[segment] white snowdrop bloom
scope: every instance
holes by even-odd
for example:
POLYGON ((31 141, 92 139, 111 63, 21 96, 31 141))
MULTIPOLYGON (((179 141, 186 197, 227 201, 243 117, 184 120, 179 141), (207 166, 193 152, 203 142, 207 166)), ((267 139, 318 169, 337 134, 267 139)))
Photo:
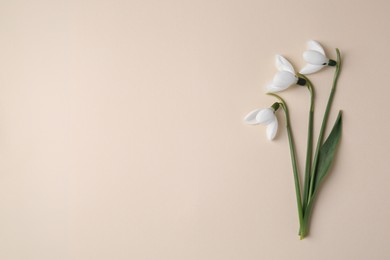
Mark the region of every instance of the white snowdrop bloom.
POLYGON ((275 75, 271 83, 269 83, 266 87, 267 91, 270 92, 277 92, 282 91, 295 84, 302 85, 303 87, 306 83, 306 80, 297 76, 293 67, 289 61, 282 56, 280 55, 276 55, 275 60, 275 64, 278 70, 279 70, 275 75))
POLYGON ((337 62, 328 58, 327 57, 324 50, 321 45, 317 42, 313 40, 311 40, 307 42, 307 48, 308 50, 303 53, 303 57, 307 64, 301 69, 300 73, 303 74, 309 74, 314 73, 322 69, 323 67, 328 66, 335 66, 337 62))
POLYGON ((278 127, 278 123, 277 118, 275 115, 275 111, 279 108, 279 103, 275 103, 269 108, 256 109, 252 111, 244 118, 244 122, 251 125, 257 125, 259 124, 266 125, 267 129, 266 132, 267 138, 272 141, 275 137, 277 132, 278 127))

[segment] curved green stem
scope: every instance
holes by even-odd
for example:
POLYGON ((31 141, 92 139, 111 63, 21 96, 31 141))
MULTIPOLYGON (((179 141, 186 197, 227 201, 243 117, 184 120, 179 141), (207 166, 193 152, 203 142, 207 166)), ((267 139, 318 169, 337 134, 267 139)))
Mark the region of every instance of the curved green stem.
MULTIPOLYGON (((298 212, 300 227, 302 227, 304 223, 303 218, 302 203, 300 186, 299 175, 296 156, 296 151, 291 128, 290 119, 288 108, 285 102, 281 97, 277 95, 272 93, 268 93, 268 94, 277 98, 281 102, 281 106, 283 109, 285 113, 286 121, 286 126, 288 135, 290 150, 292 164, 294 176, 295 187, 298 212)), ((303 239, 303 234, 301 234, 300 238, 303 239)))
POLYGON ((308 130, 307 148, 306 157, 305 176, 304 180, 303 197, 303 214, 305 214, 306 207, 308 202, 309 193, 309 189, 311 174, 312 157, 313 143, 313 129, 314 107, 314 102, 315 94, 313 86, 311 82, 308 78, 303 75, 298 74, 300 78, 301 77, 305 79, 307 83, 306 84, 308 89, 310 93, 310 107, 309 111, 308 130))
POLYGON ((337 85, 337 82, 340 74, 341 68, 341 60, 340 53, 339 49, 336 48, 337 58, 337 62, 334 77, 331 91, 328 100, 321 127, 316 147, 312 170, 312 176, 310 182, 310 186, 308 203, 312 199, 314 191, 314 186, 316 175, 316 167, 317 169, 319 151, 323 143, 324 134, 325 132, 329 116, 331 106, 333 102, 334 97, 337 85))

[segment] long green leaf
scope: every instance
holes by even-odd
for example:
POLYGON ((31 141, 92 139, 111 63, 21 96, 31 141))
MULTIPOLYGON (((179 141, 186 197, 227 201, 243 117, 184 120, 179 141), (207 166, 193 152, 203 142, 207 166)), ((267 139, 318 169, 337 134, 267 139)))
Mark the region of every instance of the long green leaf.
POLYGON ((338 144, 340 140, 342 129, 342 111, 340 111, 331 132, 328 137, 324 143, 321 147, 319 153, 317 169, 315 184, 314 189, 314 193, 318 192, 317 191, 319 186, 328 173, 334 159, 338 144))
POLYGON ((308 203, 306 209, 304 217, 304 224, 301 228, 300 233, 303 233, 304 236, 306 236, 308 232, 311 215, 314 204, 315 199, 318 193, 318 190, 320 185, 328 173, 333 161, 336 152, 337 146, 340 140, 342 129, 342 114, 340 110, 337 118, 332 130, 330 134, 324 144, 320 148, 318 157, 318 161, 316 174, 316 178, 314 183, 314 189, 311 198, 308 203))

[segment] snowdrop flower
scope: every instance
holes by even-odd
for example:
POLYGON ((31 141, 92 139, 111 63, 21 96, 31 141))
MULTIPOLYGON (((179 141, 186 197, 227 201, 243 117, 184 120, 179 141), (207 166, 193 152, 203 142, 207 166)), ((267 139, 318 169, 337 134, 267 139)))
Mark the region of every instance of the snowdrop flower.
POLYGON ((272 82, 268 84, 266 88, 268 92, 277 92, 282 91, 295 84, 297 84, 303 86, 306 84, 306 80, 297 76, 293 67, 289 61, 282 56, 280 55, 276 55, 275 58, 275 64, 278 70, 279 70, 275 75, 272 82))
POLYGON ((311 40, 307 42, 307 46, 308 50, 303 53, 303 57, 304 59, 307 63, 304 68, 301 69, 300 73, 303 74, 310 74, 318 71, 324 67, 327 66, 335 66, 337 62, 328 58, 327 57, 324 50, 321 45, 317 42, 313 40, 311 40))
POLYGON ((267 137, 269 140, 273 140, 276 135, 278 127, 278 123, 277 118, 275 114, 280 105, 277 101, 270 108, 256 109, 252 111, 244 118, 244 122, 251 125, 256 125, 261 124, 266 125, 267 129, 266 128, 266 133, 267 137))

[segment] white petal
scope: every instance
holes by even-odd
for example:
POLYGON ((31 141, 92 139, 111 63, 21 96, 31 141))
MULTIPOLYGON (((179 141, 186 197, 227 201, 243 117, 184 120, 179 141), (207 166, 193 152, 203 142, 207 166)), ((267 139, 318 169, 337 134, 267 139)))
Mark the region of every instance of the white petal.
POLYGON ((272 121, 269 125, 268 123, 266 131, 267 137, 269 140, 273 140, 275 138, 278 128, 278 122, 276 116, 274 120, 275 121, 272 121))
POLYGON ((305 75, 314 73, 320 70, 324 67, 324 65, 320 65, 306 64, 305 67, 303 67, 300 71, 300 73, 305 75))
POLYGON ((270 92, 273 93, 282 91, 286 89, 287 88, 283 88, 279 87, 272 83, 268 83, 270 84, 266 85, 266 92, 270 92))
POLYGON ((289 72, 285 71, 281 71, 277 72, 273 79, 272 85, 273 83, 273 85, 281 90, 285 90, 286 89, 297 82, 298 78, 293 74, 289 72))
POLYGON ((286 59, 282 56, 280 55, 276 55, 275 58, 275 64, 278 70, 281 71, 287 71, 293 73, 291 74, 295 74, 295 71, 291 63, 286 59))
POLYGON ((321 45, 317 42, 313 40, 311 40, 307 42, 307 46, 308 50, 313 50, 319 52, 325 56, 326 56, 325 52, 321 45))
POLYGON ((311 64, 316 65, 325 65, 328 63, 329 59, 324 56, 324 55, 317 51, 312 50, 308 50, 303 53, 303 57, 305 61, 311 64))
POLYGON ((256 120, 259 124, 263 124, 266 125, 272 122, 276 119, 276 117, 272 108, 266 108, 259 111, 256 116, 256 120))
POLYGON ((256 118, 257 114, 263 109, 256 109, 250 112, 245 116, 244 121, 246 124, 255 125, 259 124, 259 123, 256 118))

